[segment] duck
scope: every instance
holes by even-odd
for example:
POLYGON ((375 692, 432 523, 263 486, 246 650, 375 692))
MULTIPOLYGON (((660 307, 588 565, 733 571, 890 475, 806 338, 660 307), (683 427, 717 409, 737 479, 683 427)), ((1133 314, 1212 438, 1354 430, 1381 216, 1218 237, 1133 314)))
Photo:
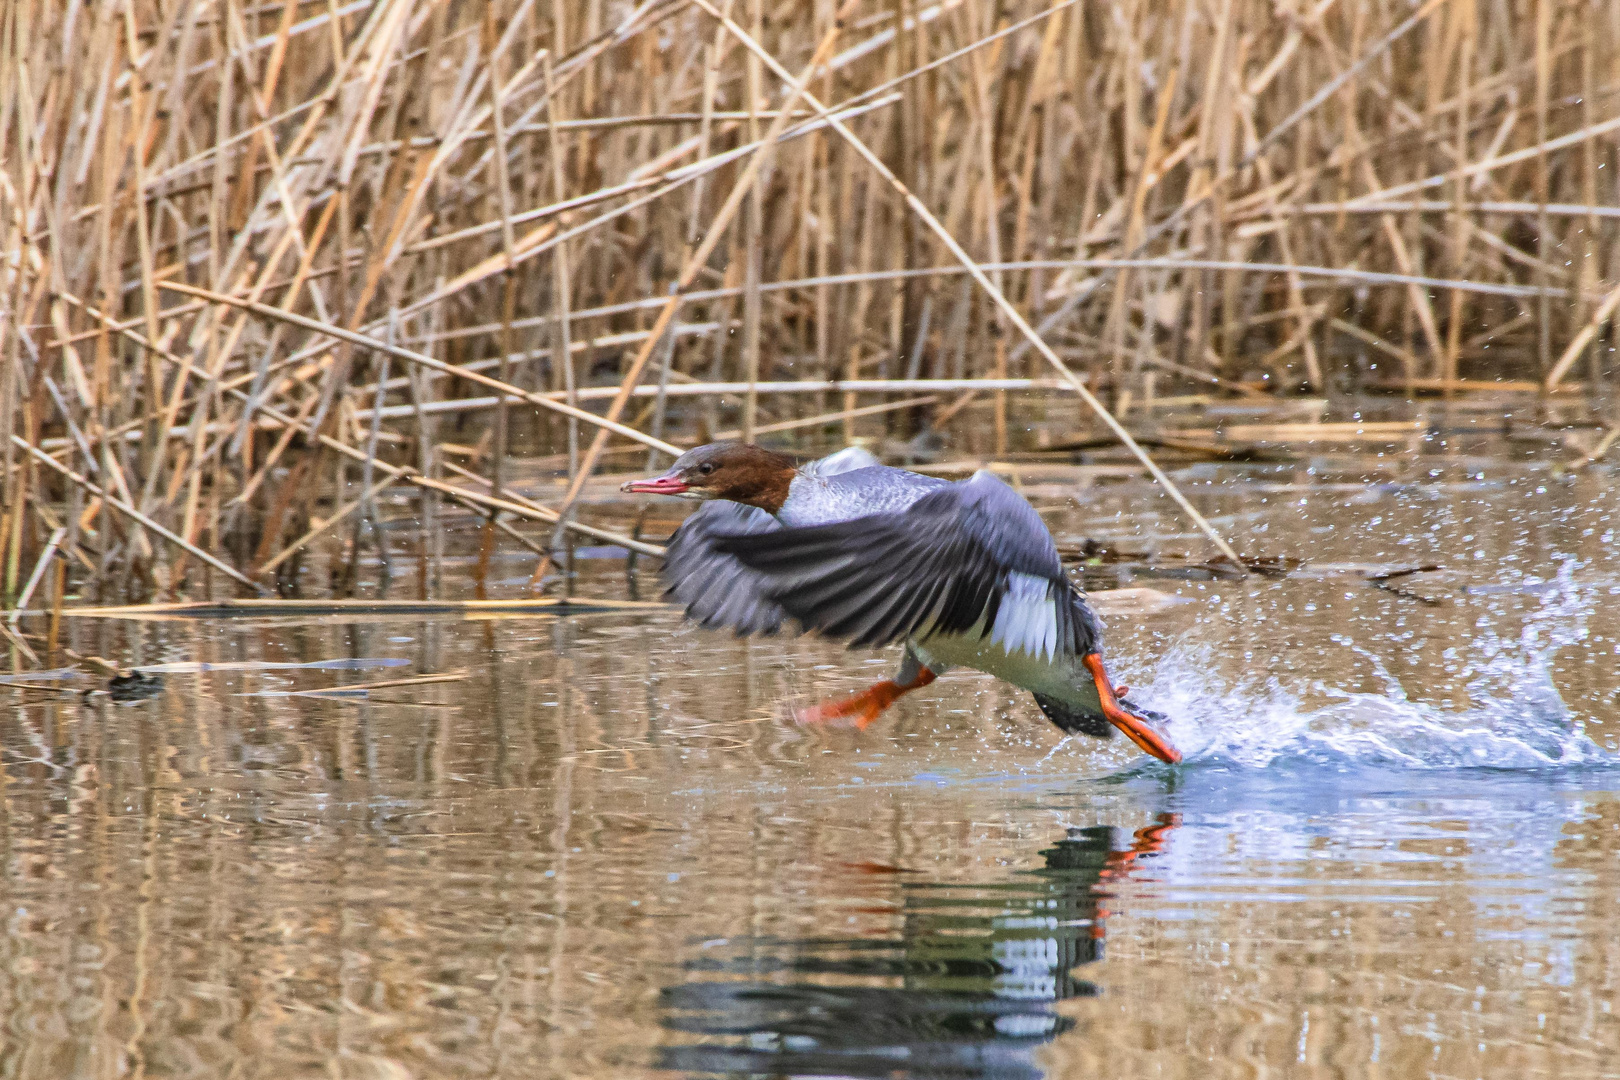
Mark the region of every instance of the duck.
POLYGON ((702 503, 675 531, 666 548, 663 571, 667 597, 683 605, 688 618, 704 628, 731 630, 739 636, 776 634, 790 623, 857 648, 904 647, 897 673, 857 694, 797 711, 794 717, 805 724, 847 719, 863 730, 903 695, 930 684, 954 667, 974 668, 1031 693, 1041 712, 1063 732, 1108 739, 1118 730, 1149 755, 1174 765, 1182 756, 1158 727, 1164 717, 1123 701, 1129 688, 1113 685, 1103 661, 1100 621, 1063 569, 1053 537, 1033 505, 987 469, 955 482, 881 464, 870 452, 856 446, 801 466, 790 456, 747 442, 715 442, 686 451, 662 475, 625 482, 623 492, 677 497, 702 503))

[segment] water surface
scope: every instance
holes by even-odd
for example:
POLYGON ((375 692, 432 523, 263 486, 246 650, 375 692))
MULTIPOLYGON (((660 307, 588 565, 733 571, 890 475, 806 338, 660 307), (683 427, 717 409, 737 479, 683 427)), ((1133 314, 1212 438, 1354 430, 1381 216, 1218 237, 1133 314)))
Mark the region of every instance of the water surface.
MULTIPOLYGON (((1184 474, 1203 509, 1254 552, 1308 563, 1283 577, 1242 579, 1128 559, 1087 566, 1087 584, 1151 586, 1186 602, 1108 624, 1111 662, 1143 702, 1167 712, 1189 764, 1175 770, 1144 759, 1123 741, 1063 740, 1023 694, 967 671, 914 694, 866 732, 796 727, 787 707, 882 678, 894 660, 805 639, 751 642, 689 628, 668 612, 548 618, 72 623, 73 648, 133 664, 172 665, 160 693, 130 705, 55 691, 39 681, 5 685, 0 1076, 497 1077, 756 1075, 891 1077, 1620 1076, 1620 901, 1620 634, 1616 499, 1603 476, 1568 483, 1531 471, 1457 472, 1371 487, 1301 470, 1184 474), (306 696, 419 673, 465 673, 460 681, 306 696), (1369 584, 1365 568, 1438 564, 1442 569, 1369 584)), ((1140 485, 1076 491, 1045 483, 1032 491, 1059 535, 1148 552, 1195 548, 1166 501, 1140 485)), ((582 560, 581 591, 624 596, 621 562, 582 560)))

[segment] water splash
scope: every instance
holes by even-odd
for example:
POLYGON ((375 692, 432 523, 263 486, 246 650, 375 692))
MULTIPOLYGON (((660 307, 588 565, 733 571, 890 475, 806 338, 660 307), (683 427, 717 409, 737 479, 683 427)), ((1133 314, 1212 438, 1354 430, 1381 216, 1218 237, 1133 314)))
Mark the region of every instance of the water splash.
POLYGON ((1333 641, 1365 658, 1384 687, 1380 693, 1352 692, 1317 686, 1316 695, 1339 699, 1320 708, 1305 708, 1301 696, 1271 677, 1262 683, 1224 684, 1212 649, 1207 646, 1171 650, 1142 683, 1140 700, 1172 717, 1167 731, 1188 762, 1216 761, 1261 769, 1276 762, 1442 769, 1469 768, 1520 769, 1620 764, 1620 759, 1594 742, 1565 704, 1549 676, 1549 661, 1556 650, 1584 642, 1593 601, 1573 579, 1574 562, 1565 562, 1555 583, 1541 595, 1542 607, 1528 616, 1516 642, 1487 629, 1469 647, 1479 660, 1467 684, 1474 706, 1460 710, 1414 700, 1380 658, 1345 636, 1333 641))

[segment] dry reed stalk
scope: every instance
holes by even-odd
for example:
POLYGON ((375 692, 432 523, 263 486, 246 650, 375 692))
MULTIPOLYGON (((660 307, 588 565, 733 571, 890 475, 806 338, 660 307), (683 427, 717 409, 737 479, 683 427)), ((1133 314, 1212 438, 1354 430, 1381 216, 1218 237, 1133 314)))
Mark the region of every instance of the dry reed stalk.
MULTIPOLYGON (((1396 274, 1297 262, 1221 261, 1184 257, 1165 258, 1096 258, 1016 260, 999 264, 994 268, 1009 273, 1088 269, 1107 271, 1130 269, 1182 270, 1212 269, 1263 274, 1300 274, 1362 285, 1416 286, 1492 295, 1533 297, 1539 295, 1535 287, 1438 277, 1396 274)), ((826 288, 832 286, 896 281, 968 274, 959 264, 821 275, 762 284, 762 294, 826 288)), ((654 297, 573 312, 573 319, 605 318, 663 306, 668 298, 654 297)), ((490 335, 499 329, 499 324, 476 324, 437 334, 417 337, 419 343, 490 335)), ((693 304, 741 296, 741 286, 687 292, 687 302, 693 304)), ((549 326, 554 320, 547 315, 514 321, 514 330, 549 326)), ((645 331, 600 338, 603 343, 617 345, 645 340, 645 331)), ((1266 216, 1286 217, 1308 210, 1273 204, 1266 216)), ((1354 208, 1349 212, 1400 212, 1404 207, 1394 205, 1385 207, 1354 208)), ((1054 285, 1053 293, 1066 292, 1086 296, 1092 291, 1084 287, 1070 290, 1054 285)), ((1418 210, 1447 210, 1449 202, 1404 209, 1418 210)), ((1571 295, 1568 290, 1553 288, 1549 294, 1558 299, 1571 295)), ((1336 213, 1340 207, 1322 208, 1324 213, 1336 213)), ((575 344, 574 351, 584 351, 586 344, 575 344)), ((1585 208, 1574 208, 1584 217, 1585 208)))
POLYGON ((1537 299, 1537 354, 1539 370, 1551 376, 1552 325, 1550 298, 1546 291, 1549 283, 1545 263, 1553 254, 1549 221, 1545 208, 1550 199, 1549 160, 1545 146, 1548 140, 1548 112, 1551 75, 1550 36, 1553 4, 1558 0, 1534 0, 1534 42, 1535 64, 1534 96, 1535 134, 1537 148, 1534 186, 1539 207, 1538 226, 1536 285, 1541 291, 1537 299))
MULTIPOLYGON (((842 28, 842 19, 860 0, 847 0, 814 53, 805 71, 798 80, 786 75, 788 90, 775 118, 711 223, 705 238, 687 259, 671 288, 671 296, 659 313, 648 336, 629 367, 599 429, 578 468, 574 470, 571 483, 557 512, 561 521, 566 521, 576 499, 606 446, 608 427, 622 412, 653 351, 674 318, 683 300, 681 294, 694 280, 718 244, 768 158, 801 97, 813 101, 804 89, 810 77, 825 59, 842 28)), ((531 589, 538 585, 548 565, 543 559, 530 579, 531 589)), ((818 107, 817 111, 836 126, 837 121, 818 107)))
MULTIPOLYGON (((553 314, 551 318, 554 340, 551 363, 555 382, 559 369, 567 403, 578 409, 576 378, 570 334, 570 311, 572 303, 572 284, 566 243, 557 242, 553 256, 553 314)), ((545 59, 546 111, 549 154, 551 165, 552 197, 557 205, 566 202, 566 186, 563 154, 557 119, 557 88, 549 54, 545 59)), ((569 417, 566 427, 570 473, 577 470, 579 442, 578 418, 569 417)), ((566 225, 566 219, 559 217, 559 225, 566 225)))
POLYGON ((21 612, 28 604, 34 590, 40 582, 66 536, 67 530, 58 526, 52 532, 34 567, 17 599, 8 621, 14 626, 19 620, 21 612))
MULTIPOLYGON (((572 600, 537 598, 509 600, 398 600, 382 598, 338 598, 306 600, 286 599, 238 599, 219 601, 157 603, 71 609, 66 613, 81 618, 108 619, 157 620, 284 617, 305 618, 324 616, 407 616, 462 615, 468 618, 524 617, 548 612, 577 613, 668 610, 669 605, 660 602, 606 599, 572 600)), ((122 674, 120 668, 98 657, 71 657, 108 675, 122 674)), ((457 677, 452 672, 446 676, 422 676, 400 681, 421 684, 430 679, 457 677)))
MULTIPOLYGON (((744 257, 744 287, 742 360, 750 388, 746 394, 743 409, 742 440, 753 442, 757 411, 757 395, 753 388, 759 377, 760 365, 761 300, 760 293, 763 257, 763 211, 764 185, 768 178, 766 167, 781 129, 774 129, 771 145, 762 147, 756 156, 762 167, 751 174, 745 198, 742 246, 744 257)), ((760 63, 751 53, 745 60, 748 119, 747 129, 750 142, 760 142, 758 109, 762 93, 760 63)), ((761 32, 763 17, 762 0, 747 0, 751 22, 756 34, 761 32)), ((814 59, 812 65, 801 77, 806 82, 814 72, 814 59)), ((783 105, 781 112, 786 114, 796 103, 783 105)), ((719 219, 710 228, 724 228, 719 219)), ((830 33, 827 39, 829 48, 835 38, 830 33)), ((817 60, 823 55, 818 49, 817 60)))
MULTIPOLYGON (((757 427, 752 434, 764 434, 827 425, 856 417, 876 415, 900 409, 917 407, 937 401, 937 397, 930 395, 825 414, 774 423, 757 427)), ((742 429, 714 433, 713 438, 718 441, 723 440, 745 439, 749 437, 742 429)))
MULTIPOLYGON (((497 48, 491 56, 492 69, 489 81, 490 113, 494 138, 492 161, 499 191, 502 248, 507 264, 503 286, 501 349, 498 378, 501 383, 511 383, 509 358, 516 350, 512 324, 515 317, 518 278, 514 261, 515 231, 511 220, 514 204, 508 166, 509 148, 504 118, 504 104, 500 57, 504 50, 497 48)), ((508 400, 502 395, 496 411, 492 461, 492 491, 498 497, 501 493, 509 442, 508 400)), ((532 7, 532 0, 527 0, 512 20, 506 35, 511 34, 525 18, 532 7)), ((548 78, 548 99, 554 100, 554 90, 548 78)), ((550 76, 549 51, 545 56, 547 76, 550 76)), ((493 32, 493 23, 486 20, 486 26, 493 32)), ((492 7, 485 15, 494 16, 492 7)))
MULTIPOLYGON (((752 391, 757 395, 812 394, 839 393, 850 395, 934 390, 981 391, 1036 391, 1058 389, 1068 385, 1057 379, 917 379, 835 381, 827 380, 804 380, 749 383, 679 383, 671 385, 643 385, 635 388, 632 398, 649 398, 736 397, 752 391)), ((497 407, 499 397, 449 399, 427 405, 391 405, 381 410, 357 409, 353 415, 357 421, 368 422, 378 415, 385 419, 397 419, 409 416, 479 411, 497 407)), ((580 400, 601 400, 616 395, 616 388, 594 388, 580 392, 580 400)), ((1205 381, 1222 382, 1217 378, 1200 372, 1195 375, 1205 381)), ((53 448, 61 445, 48 440, 42 446, 53 448)), ((281 426, 266 422, 266 431, 281 426)), ((289 441, 291 437, 284 428, 282 438, 289 441)), ((863 411, 857 415, 873 415, 863 411)))
MULTIPOLYGON (((1241 569, 1245 564, 1127 431, 1051 349, 937 219, 873 152, 813 96, 804 92, 803 97, 887 183, 963 266, 1013 327, 1018 330, 1142 464, 1224 556, 1241 569)), ((756 52, 788 85, 802 87, 783 68, 735 23, 713 9, 707 0, 693 1, 726 24, 728 30, 752 51, 756 52)))
MULTIPOLYGON (((1469 158, 1469 133, 1473 56, 1476 34, 1477 12, 1475 0, 1458 0, 1451 13, 1458 24, 1459 45, 1457 65, 1459 88, 1455 109, 1456 139, 1453 154, 1459 168, 1454 184, 1450 228, 1453 249, 1449 252, 1453 278, 1464 276, 1469 255, 1470 223, 1466 210, 1467 184, 1459 169, 1469 158)), ((1458 376, 1465 294, 1459 290, 1451 290, 1448 316, 1446 347, 1440 377, 1455 380, 1458 376)))
POLYGON ((1548 372, 1543 383, 1547 392, 1553 392, 1579 358, 1581 353, 1592 341, 1620 305, 1620 286, 1616 286, 1597 307, 1590 319, 1573 338, 1557 361, 1548 372))
MULTIPOLYGON (((660 455, 721 427, 783 433, 843 422, 847 436, 910 433, 913 412, 828 379, 853 374, 904 399, 940 392, 924 380, 956 377, 961 396, 932 417, 955 441, 1011 448, 1053 387, 1033 383, 993 413, 963 411, 987 376, 1028 376, 1033 339, 990 335, 1014 324, 973 268, 1104 397, 1123 406, 1188 385, 1256 397, 1258 381, 1338 389, 1380 384, 1394 360, 1413 389, 1529 384, 1606 401, 1620 256, 1620 207, 1612 203, 1620 16, 1594 18, 1553 0, 1426 0, 1416 7, 1308 1, 1283 12, 1262 0, 1083 6, 1072 0, 867 0, 860 29, 808 75, 824 109, 767 106, 757 89, 771 56, 803 60, 829 31, 827 3, 808 18, 781 19, 755 0, 721 10, 756 49, 693 0, 638 0, 607 21, 599 0, 250 6, 138 0, 60 20, 39 0, 0 7, 0 590, 12 604, 37 568, 36 600, 59 572, 106 595, 173 586, 197 560, 17 446, 14 436, 180 538, 245 573, 276 517, 327 519, 345 504, 330 464, 411 461, 423 477, 435 469, 434 424, 467 423, 469 443, 488 430, 485 401, 535 406, 575 427, 602 394, 623 434, 650 426, 660 455), (753 175, 740 223, 683 290, 678 328, 658 288, 695 248, 776 121, 778 167, 753 175), (267 306, 304 322, 168 293, 170 283, 267 306), (942 235, 887 194, 913 199, 977 258, 962 264, 942 235), (513 383, 552 391, 573 413, 520 397, 513 383), (388 380, 357 357, 401 360, 388 380), (799 378, 817 403, 775 388, 799 378), (653 403, 643 419, 623 414, 633 397, 653 403), (386 337, 432 366, 376 347, 386 337), (68 529, 50 561, 40 562, 56 528, 68 529)), ((424 517, 449 494, 421 486, 424 517)), ((562 451, 562 422, 535 452, 562 451)))

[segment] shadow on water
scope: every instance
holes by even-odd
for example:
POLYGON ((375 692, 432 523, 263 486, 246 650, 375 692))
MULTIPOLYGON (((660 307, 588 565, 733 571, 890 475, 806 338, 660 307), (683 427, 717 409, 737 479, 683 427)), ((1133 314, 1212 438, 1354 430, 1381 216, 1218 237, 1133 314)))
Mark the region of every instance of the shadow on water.
POLYGON ((1131 873, 1138 861, 1160 855, 1178 819, 1162 815, 1122 846, 1118 830, 1105 826, 1074 828, 1040 853, 1045 865, 996 884, 965 885, 899 879, 899 930, 895 936, 846 938, 750 938, 725 941, 723 955, 694 960, 682 966, 695 980, 661 991, 662 1022, 666 1028, 710 1039, 702 1044, 664 1047, 657 1067, 690 1073, 1017 1080, 1044 1076, 1030 1052, 1075 1026, 1052 1008, 1057 1001, 1097 995, 1096 987, 1076 976, 1075 970, 1102 958, 1109 887, 1131 873))

